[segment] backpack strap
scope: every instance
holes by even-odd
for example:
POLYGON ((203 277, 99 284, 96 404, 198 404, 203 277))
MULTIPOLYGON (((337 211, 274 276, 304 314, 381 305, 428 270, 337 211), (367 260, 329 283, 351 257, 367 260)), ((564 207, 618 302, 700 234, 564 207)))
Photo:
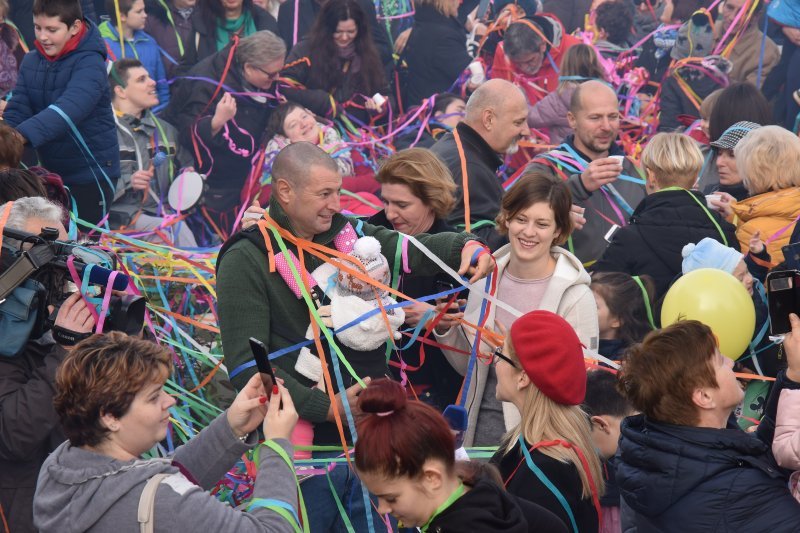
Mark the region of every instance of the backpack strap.
POLYGON ((153 514, 155 503, 155 498, 157 489, 162 480, 172 474, 160 473, 150 478, 147 482, 141 494, 139 503, 137 516, 140 527, 140 533, 154 533, 154 519, 153 514))

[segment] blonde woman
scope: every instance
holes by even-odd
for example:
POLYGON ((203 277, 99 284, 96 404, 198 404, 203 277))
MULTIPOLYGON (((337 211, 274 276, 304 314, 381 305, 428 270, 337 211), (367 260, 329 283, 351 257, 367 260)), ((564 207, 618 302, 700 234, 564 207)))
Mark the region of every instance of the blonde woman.
MULTIPOLYGON (((570 217, 571 195, 565 183, 559 178, 537 171, 529 171, 522 175, 503 197, 500 214, 497 219, 497 230, 508 236, 509 243, 495 252, 497 267, 495 297, 522 313, 543 309, 556 313, 567 321, 587 348, 596 349, 599 335, 596 303, 589 287, 590 278, 579 260, 570 252, 559 246, 568 240, 573 227, 570 217)), ((443 350, 449 362, 462 376, 469 372, 466 404, 469 422, 464 441, 466 446, 496 446, 506 432, 519 422, 519 413, 513 404, 500 402, 495 396, 497 377, 493 367, 479 361, 470 368, 468 355, 476 336, 473 328, 463 325, 453 327, 440 323, 436 329, 437 340, 450 349, 443 350)), ((518 316, 505 308, 492 304, 485 314, 485 324, 493 326, 496 322, 508 329, 518 316)), ((476 325, 482 317, 483 299, 478 292, 471 290, 464 314, 465 321, 476 325)), ((485 290, 485 282, 473 286, 485 290)))
POLYGON ((510 402, 521 412, 521 422, 507 433, 500 448, 491 461, 498 466, 507 489, 510 493, 538 504, 560 517, 572 532, 598 531, 600 511, 599 498, 603 491, 601 464, 592 442, 587 415, 580 408, 586 393, 586 374, 581 343, 571 326, 562 317, 546 311, 533 311, 516 320, 511 327, 502 348, 494 351, 491 364, 496 370, 498 381, 496 395, 498 400, 510 402))
POLYGON ((800 211, 800 146, 800 137, 779 126, 765 126, 751 131, 736 145, 734 152, 737 169, 749 194, 749 198, 736 202, 732 196, 722 193, 721 211, 732 218, 737 227, 736 232, 742 251, 748 251, 750 240, 757 234, 765 242, 773 263, 777 264, 783 261, 782 247, 788 244, 800 211))

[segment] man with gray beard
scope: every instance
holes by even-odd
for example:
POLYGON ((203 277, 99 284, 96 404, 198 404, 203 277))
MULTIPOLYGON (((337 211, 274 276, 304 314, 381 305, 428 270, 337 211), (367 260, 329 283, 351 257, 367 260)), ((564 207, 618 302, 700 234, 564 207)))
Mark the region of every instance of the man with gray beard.
POLYGON ((528 105, 524 93, 510 82, 498 78, 482 84, 470 97, 466 105, 464 119, 449 133, 436 142, 431 149, 449 169, 456 183, 456 205, 447 222, 461 229, 466 227, 465 213, 469 212, 470 231, 486 240, 493 251, 504 243, 504 238, 494 231, 495 224, 494 220, 500 210, 500 204, 503 193, 502 182, 496 172, 503 162, 502 155, 515 153, 518 149, 518 141, 530 135, 527 120, 528 105), (466 178, 462 173, 466 169, 466 178))

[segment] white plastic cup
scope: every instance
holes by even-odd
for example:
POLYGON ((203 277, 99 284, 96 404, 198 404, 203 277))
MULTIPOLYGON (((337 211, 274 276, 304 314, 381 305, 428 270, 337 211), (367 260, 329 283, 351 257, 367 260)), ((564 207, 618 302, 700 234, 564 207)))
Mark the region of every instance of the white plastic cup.
POLYGON ((377 93, 372 96, 373 103, 374 102, 378 107, 382 107, 385 102, 386 102, 386 98, 382 95, 379 93, 377 93))
POLYGON ((612 155, 608 158, 615 159, 618 163, 621 168, 624 164, 624 162, 625 156, 621 155, 612 155))
POLYGON ((482 63, 475 61, 469 64, 468 68, 471 74, 470 83, 474 85, 478 85, 482 83, 486 80, 485 72, 482 63))
POLYGON ((713 200, 716 201, 720 201, 722 196, 720 195, 722 194, 709 194, 705 196, 707 204, 707 207, 714 209, 717 209, 717 206, 712 205, 711 201, 713 200))

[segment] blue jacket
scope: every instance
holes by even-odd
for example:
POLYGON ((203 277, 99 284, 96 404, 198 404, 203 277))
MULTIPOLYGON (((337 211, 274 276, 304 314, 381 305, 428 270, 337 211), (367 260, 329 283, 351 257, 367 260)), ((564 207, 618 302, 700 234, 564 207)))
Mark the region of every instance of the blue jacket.
MULTIPOLYGON (((161 48, 151 36, 142 30, 136 30, 132 41, 125 41, 125 58, 134 58, 139 60, 152 78, 157 82, 157 87, 159 102, 154 111, 162 109, 168 104, 170 94, 164 65, 161 55, 161 48)), ((116 29, 108 20, 99 25, 100 33, 108 48, 110 62, 122 59, 122 55, 118 33, 116 29)))
POLYGON ((634 524, 639 532, 679 531, 686 533, 765 531, 776 533, 796 531, 800 518, 800 505, 789 493, 786 479, 776 465, 770 450, 770 436, 762 440, 738 429, 712 429, 657 423, 638 414, 623 421, 619 450, 616 461, 616 475, 622 498, 635 513, 634 524))
POLYGON ((111 105, 110 91, 105 67, 106 49, 97 27, 91 22, 84 20, 88 30, 76 49, 54 62, 48 61, 37 49, 27 53, 21 64, 18 81, 3 117, 6 123, 17 129, 37 151, 43 166, 62 177, 66 185, 95 183, 105 180, 104 172, 113 185, 120 174, 119 149, 111 105), (61 109, 71 120, 83 138, 92 155, 87 153, 74 138, 69 123, 56 111, 47 107, 52 104, 61 109))

